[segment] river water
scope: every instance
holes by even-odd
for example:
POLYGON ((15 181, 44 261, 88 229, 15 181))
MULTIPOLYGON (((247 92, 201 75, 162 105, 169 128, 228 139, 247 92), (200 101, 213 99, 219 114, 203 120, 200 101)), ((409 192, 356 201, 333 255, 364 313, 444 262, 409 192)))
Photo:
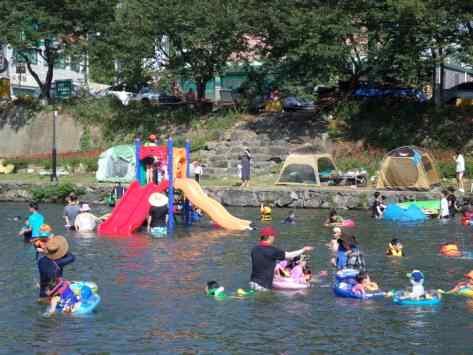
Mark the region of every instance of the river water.
MULTIPOLYGON (((42 316, 45 307, 35 303, 38 291, 33 249, 14 236, 21 224, 10 219, 16 215, 27 216, 26 206, 19 204, 0 204, 2 247, 0 251, 0 353, 51 353, 202 354, 311 354, 316 353, 411 354, 473 353, 471 338, 473 330, 473 299, 446 295, 441 306, 420 308, 396 306, 388 299, 365 301, 335 298, 332 293, 330 276, 319 281, 311 289, 298 293, 272 292, 241 300, 235 299, 217 301, 204 295, 203 288, 207 280, 218 280, 228 291, 247 286, 250 264, 249 254, 258 237, 256 233, 233 234, 203 226, 194 226, 190 229, 179 228, 174 237, 160 240, 141 236, 130 238, 108 238, 67 234, 72 252, 77 256, 76 262, 65 269, 65 277, 71 280, 92 280, 98 284, 102 302, 96 313, 85 317, 59 315, 49 318, 42 316)), ((401 227, 373 220, 364 212, 346 212, 346 216, 354 218, 358 224, 355 232, 366 255, 370 276, 386 289, 403 288, 409 284, 405 274, 413 268, 420 268, 426 274, 426 287, 447 289, 473 266, 473 260, 445 258, 437 254, 439 243, 456 239, 465 250, 472 250, 472 230, 455 223, 442 223, 435 220, 416 227, 401 227), (401 260, 383 256, 387 243, 393 236, 403 240, 407 256, 401 260)), ((277 225, 282 230, 276 245, 289 250, 313 244, 312 266, 314 271, 331 270, 329 264, 330 254, 325 244, 330 238, 329 231, 321 226, 327 211, 297 210, 298 225, 277 225)), ((56 231, 62 231, 62 206, 48 205, 42 208, 46 218, 56 231)), ((257 209, 233 209, 233 213, 241 217, 255 218, 257 209)), ((277 221, 283 218, 288 210, 276 210, 273 217, 277 221)))

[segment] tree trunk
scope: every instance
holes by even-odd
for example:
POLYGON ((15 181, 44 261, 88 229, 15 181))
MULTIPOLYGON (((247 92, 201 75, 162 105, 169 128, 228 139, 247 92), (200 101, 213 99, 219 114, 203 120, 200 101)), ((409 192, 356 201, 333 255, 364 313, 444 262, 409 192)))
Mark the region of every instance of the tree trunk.
POLYGON ((54 59, 52 63, 48 62, 48 70, 44 84, 41 80, 38 74, 33 70, 32 65, 29 59, 26 55, 22 55, 26 63, 28 71, 38 85, 40 89, 40 98, 46 99, 47 103, 50 104, 51 97, 50 92, 53 78, 54 66, 54 59))
POLYGON ((204 79, 198 79, 196 82, 197 96, 197 100, 200 102, 205 99, 205 92, 207 81, 204 79))

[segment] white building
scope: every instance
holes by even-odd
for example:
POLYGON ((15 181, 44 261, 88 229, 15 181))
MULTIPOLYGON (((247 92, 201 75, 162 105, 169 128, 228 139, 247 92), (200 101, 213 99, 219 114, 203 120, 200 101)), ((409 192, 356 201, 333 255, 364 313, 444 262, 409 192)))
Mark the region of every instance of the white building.
MULTIPOLYGON (((11 46, 0 44, 0 79, 8 79, 10 83, 11 95, 16 96, 27 95, 38 96, 40 92, 38 85, 16 52, 11 46)), ((68 59, 55 65, 53 77, 53 90, 55 80, 71 80, 75 89, 82 87, 87 81, 88 74, 86 65, 82 62, 75 63, 68 59)), ((37 73, 42 82, 45 78, 47 73, 47 64, 44 60, 38 53, 31 51, 30 53, 33 71, 37 73)))

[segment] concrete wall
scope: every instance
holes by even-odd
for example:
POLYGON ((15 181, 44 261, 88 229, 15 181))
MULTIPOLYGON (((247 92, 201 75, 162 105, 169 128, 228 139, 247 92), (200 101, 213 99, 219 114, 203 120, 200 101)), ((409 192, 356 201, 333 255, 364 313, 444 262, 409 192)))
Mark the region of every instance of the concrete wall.
MULTIPOLYGON (((52 126, 53 122, 52 113, 42 113, 28 120, 21 118, 18 112, 0 112, 0 157, 9 157, 36 154, 47 153, 51 151, 52 143, 52 126)), ((80 139, 84 130, 72 117, 65 115, 59 115, 56 126, 57 148, 59 152, 79 151, 80 147, 80 139)))

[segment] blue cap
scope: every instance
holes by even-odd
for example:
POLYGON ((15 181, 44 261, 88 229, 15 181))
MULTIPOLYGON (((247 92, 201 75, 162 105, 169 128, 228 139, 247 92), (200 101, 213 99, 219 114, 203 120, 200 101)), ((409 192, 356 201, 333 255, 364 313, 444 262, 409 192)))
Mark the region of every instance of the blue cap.
POLYGON ((418 282, 424 279, 424 276, 422 272, 418 270, 413 270, 412 272, 407 274, 407 276, 416 282, 418 282))

